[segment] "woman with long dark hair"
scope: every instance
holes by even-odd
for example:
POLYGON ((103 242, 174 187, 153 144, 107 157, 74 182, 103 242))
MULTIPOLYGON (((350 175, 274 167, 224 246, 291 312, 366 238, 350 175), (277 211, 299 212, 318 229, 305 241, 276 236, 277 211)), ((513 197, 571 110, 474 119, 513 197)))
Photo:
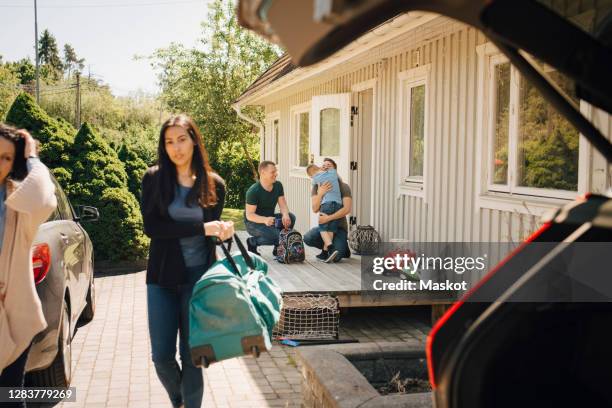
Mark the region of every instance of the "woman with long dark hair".
POLYGON ((188 340, 189 336, 189 302, 194 285, 216 259, 215 242, 214 237, 224 241, 234 234, 233 223, 220 221, 225 195, 225 183, 211 168, 201 135, 194 121, 185 115, 170 117, 161 127, 158 148, 158 164, 147 171, 143 179, 141 205, 145 232, 151 239, 146 279, 147 287, 149 329, 152 349, 152 357, 159 379, 165 388, 174 407, 200 408, 204 390, 202 370, 194 366, 191 360, 188 340), (177 333, 179 337, 181 368, 175 359, 177 333))
MULTIPOLYGON (((25 367, 30 346, 34 336, 45 329, 47 325, 35 287, 32 269, 31 246, 39 225, 45 221, 56 207, 55 187, 52 181, 48 170, 37 157, 37 143, 28 132, 0 123, 0 387, 22 388, 24 384, 25 367)), ((25 407, 24 401, 16 404, 25 407)))

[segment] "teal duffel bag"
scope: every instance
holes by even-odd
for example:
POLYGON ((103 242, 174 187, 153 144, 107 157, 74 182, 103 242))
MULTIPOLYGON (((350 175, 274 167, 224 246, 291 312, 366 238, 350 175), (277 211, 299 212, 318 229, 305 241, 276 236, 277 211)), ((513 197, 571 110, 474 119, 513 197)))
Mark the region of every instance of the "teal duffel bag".
POLYGON ((273 328, 279 319, 282 303, 281 290, 268 275, 268 265, 262 258, 247 251, 236 234, 234 238, 239 250, 230 254, 231 241, 227 248, 220 244, 226 257, 214 263, 211 267, 194 286, 190 303, 190 314, 189 341, 192 359, 195 365, 207 367, 212 363, 247 354, 251 354, 258 358, 260 352, 271 348, 271 337, 273 328))

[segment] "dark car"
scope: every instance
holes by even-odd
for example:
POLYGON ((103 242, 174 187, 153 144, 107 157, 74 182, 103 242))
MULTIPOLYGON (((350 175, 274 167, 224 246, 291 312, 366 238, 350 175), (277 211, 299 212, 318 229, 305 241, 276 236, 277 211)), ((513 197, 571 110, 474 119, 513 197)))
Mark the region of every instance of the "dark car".
MULTIPOLYGON (((609 195, 587 194, 543 219, 543 226, 487 275, 437 322, 428 337, 427 351, 430 380, 436 407, 596 407, 612 406, 612 213, 612 200, 609 195)), ((590 142, 609 165, 612 161, 612 144, 580 111, 578 106, 544 74, 543 62, 572 80, 579 98, 608 113, 612 113, 612 1, 599 2, 437 0, 369 0, 357 1, 327 0, 296 2, 289 0, 241 0, 238 9, 239 19, 243 25, 284 46, 295 64, 305 66, 317 63, 390 18, 409 11, 429 11, 450 17, 480 29, 553 107, 590 142), (586 28, 580 21, 558 11, 562 9, 580 11, 594 23, 586 28)))
POLYGON ((92 244, 88 235, 80 223, 98 220, 98 211, 95 207, 79 206, 77 215, 58 182, 54 179, 57 201, 57 208, 47 221, 40 226, 34 240, 32 253, 33 261, 33 270, 37 291, 41 301, 48 327, 34 338, 26 365, 27 381, 31 386, 58 387, 69 387, 72 376, 72 365, 71 342, 78 323, 85 324, 93 319, 95 310, 94 261, 92 244))

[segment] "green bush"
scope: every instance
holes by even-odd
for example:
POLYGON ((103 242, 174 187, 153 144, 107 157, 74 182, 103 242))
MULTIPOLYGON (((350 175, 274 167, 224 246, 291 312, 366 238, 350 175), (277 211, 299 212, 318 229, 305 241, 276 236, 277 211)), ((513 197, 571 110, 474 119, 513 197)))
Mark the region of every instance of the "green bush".
MULTIPOLYGON (((100 210, 100 221, 84 225, 93 243, 96 259, 103 260, 132 260, 143 259, 146 255, 148 240, 144 234, 138 202, 135 197, 128 189, 128 175, 123 164, 117 154, 91 125, 84 123, 77 133, 66 120, 53 118, 37 105, 32 97, 26 94, 21 94, 16 98, 7 115, 7 122, 29 130, 41 143, 41 158, 51 171, 68 195, 73 206, 81 204, 95 206, 100 210)), ((143 162, 137 156, 128 154, 131 173, 137 173, 138 166, 143 167, 143 162)))
POLYGON ((124 164, 128 179, 127 183, 129 191, 133 194, 136 199, 139 200, 141 191, 141 184, 142 178, 147 169, 147 165, 128 145, 124 144, 119 150, 118 157, 124 164))
POLYGON ((134 196, 124 188, 105 188, 98 200, 91 203, 98 208, 100 215, 99 222, 84 223, 85 228, 89 234, 94 244, 96 259, 102 259, 111 261, 144 259, 147 255, 148 239, 143 233, 142 219, 138 203, 134 196))
POLYGON ((51 169, 51 172, 67 194, 70 196, 71 191, 70 190, 71 179, 72 175, 70 171, 65 168, 61 167, 58 167, 51 169))
POLYGON ((86 228, 93 242, 96 258, 107 260, 141 259, 146 256, 146 247, 148 242, 143 232, 142 221, 138 203, 135 197, 129 192, 127 184, 128 177, 123 164, 117 154, 103 138, 89 124, 84 123, 76 136, 72 152, 72 170, 71 197, 75 204, 93 205, 100 210, 100 222, 86 224, 86 228))
POLYGON ((72 172, 72 192, 75 197, 81 200, 90 201, 101 196, 104 189, 109 188, 127 188, 127 175, 123 166, 116 153, 109 145, 89 124, 84 123, 75 138, 73 147, 71 164, 72 172))
POLYGON ((19 92, 17 88, 19 81, 18 77, 7 67, 3 66, 0 58, 0 121, 3 121, 6 114, 13 101, 19 92))
POLYGON ((50 168, 61 167, 67 166, 70 160, 70 149, 73 142, 75 130, 65 121, 60 122, 48 115, 43 109, 39 107, 31 96, 23 92, 16 98, 7 114, 6 121, 14 126, 27 129, 41 144, 40 156, 42 161, 50 168))

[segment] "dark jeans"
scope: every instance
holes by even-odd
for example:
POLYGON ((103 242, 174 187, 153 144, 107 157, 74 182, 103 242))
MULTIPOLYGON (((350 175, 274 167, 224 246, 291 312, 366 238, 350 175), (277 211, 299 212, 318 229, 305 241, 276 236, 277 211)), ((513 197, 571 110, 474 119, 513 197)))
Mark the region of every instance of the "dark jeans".
MULTIPOLYGON (((344 258, 349 258, 351 254, 348 245, 347 237, 347 233, 343 228, 338 228, 337 232, 334 235, 332 243, 334 247, 338 250, 341 257, 344 258)), ((318 248, 323 250, 323 241, 320 235, 319 227, 314 227, 306 233, 303 237, 304 243, 309 246, 318 248)))
MULTIPOLYGON (((31 345, 26 348, 26 349, 14 362, 5 368, 0 376, 0 387, 22 388, 24 387, 25 373, 25 368, 29 351, 31 347, 31 345)), ((9 403, 7 402, 0 404, 1 407, 26 407, 25 401, 21 401, 19 402, 9 403)))
MULTIPOLYGON (((246 229, 250 236, 255 237, 257 246, 268 245, 278 245, 279 239, 280 229, 273 226, 266 226, 265 224, 252 222, 245 218, 245 223, 246 229)), ((289 214, 291 221, 290 228, 293 228, 296 218, 294 214, 290 212, 289 214)), ((280 217, 280 214, 275 214, 274 217, 280 217)))
MULTIPOLYGON (((320 205, 320 213, 324 214, 329 215, 333 214, 338 211, 343 207, 343 203, 333 202, 327 202, 320 205)), ((338 225, 340 220, 332 220, 323 224, 319 224, 319 230, 322 231, 337 233, 338 229, 338 225)))
POLYGON ((184 403, 186 408, 201 408, 204 390, 203 373, 202 369, 194 366, 190 356, 189 337, 189 304, 194 284, 206 270, 205 266, 186 268, 191 283, 174 287, 164 287, 154 284, 147 285, 148 312, 149 331, 152 349, 152 358, 158 376, 169 396, 173 407, 178 407, 184 403), (179 349, 182 368, 179 366, 175 358, 176 354, 177 332, 179 336, 179 349))

